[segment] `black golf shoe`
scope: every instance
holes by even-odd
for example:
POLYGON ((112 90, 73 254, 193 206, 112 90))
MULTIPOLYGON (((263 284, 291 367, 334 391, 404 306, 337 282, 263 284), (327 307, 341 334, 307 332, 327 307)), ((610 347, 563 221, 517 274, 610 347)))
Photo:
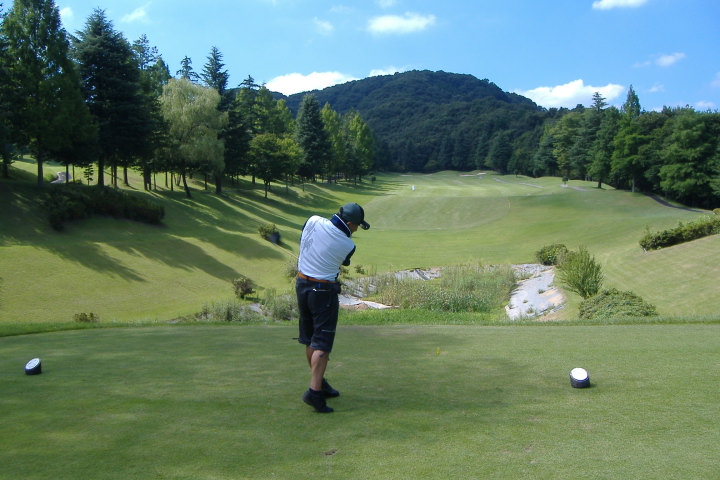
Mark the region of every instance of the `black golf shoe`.
POLYGON ((340 392, 332 387, 327 381, 327 380, 323 378, 322 383, 322 392, 325 396, 327 398, 332 398, 340 396, 340 392))
POLYGON ((325 398, 326 398, 323 392, 318 392, 308 389, 303 395, 302 400, 307 404, 314 408, 316 412, 321 413, 330 413, 334 411, 331 407, 327 406, 325 398))

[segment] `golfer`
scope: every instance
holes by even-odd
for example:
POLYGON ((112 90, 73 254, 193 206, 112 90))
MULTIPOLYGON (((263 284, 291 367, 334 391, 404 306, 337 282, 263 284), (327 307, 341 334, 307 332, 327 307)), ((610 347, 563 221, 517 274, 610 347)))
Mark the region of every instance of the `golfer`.
POLYGON ((327 398, 339 396, 339 392, 330 386, 324 377, 335 335, 339 310, 339 302, 338 298, 341 288, 338 278, 341 266, 349 266, 356 247, 350 237, 360 228, 369 229, 370 225, 365 221, 363 208, 356 203, 347 203, 329 219, 314 215, 308 219, 302 229, 298 262, 298 277, 296 281, 296 288, 299 310, 299 343, 306 345, 306 356, 311 372, 310 388, 303 394, 303 401, 314 408, 316 412, 329 413, 334 410, 325 403, 327 398))

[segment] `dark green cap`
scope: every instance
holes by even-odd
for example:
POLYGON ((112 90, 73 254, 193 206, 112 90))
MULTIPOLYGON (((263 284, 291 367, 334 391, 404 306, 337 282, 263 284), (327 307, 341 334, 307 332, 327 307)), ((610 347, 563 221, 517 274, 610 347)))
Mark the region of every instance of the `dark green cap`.
POLYGON ((338 215, 341 218, 346 222, 350 222, 361 227, 366 230, 370 228, 370 226, 364 219, 364 211, 362 207, 356 203, 348 203, 340 207, 338 215))

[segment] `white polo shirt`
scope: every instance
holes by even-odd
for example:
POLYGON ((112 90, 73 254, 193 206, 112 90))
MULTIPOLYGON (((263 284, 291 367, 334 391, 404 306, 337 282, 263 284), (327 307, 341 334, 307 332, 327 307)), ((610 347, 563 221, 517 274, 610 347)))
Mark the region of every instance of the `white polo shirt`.
POLYGON ((333 218, 334 222, 329 219, 315 215, 308 219, 301 234, 298 267, 299 272, 307 276, 322 280, 335 281, 339 274, 341 265, 345 262, 354 251, 355 247, 354 243, 350 238, 351 232, 347 226, 342 220, 333 218))

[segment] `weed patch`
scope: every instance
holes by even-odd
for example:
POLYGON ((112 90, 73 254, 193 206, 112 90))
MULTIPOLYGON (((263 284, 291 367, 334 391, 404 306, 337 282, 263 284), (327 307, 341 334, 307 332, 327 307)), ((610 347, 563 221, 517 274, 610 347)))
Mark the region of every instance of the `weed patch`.
POLYGON ((457 313, 462 312, 490 312, 506 302, 515 283, 515 278, 511 269, 507 267, 470 265, 445 268, 440 278, 426 281, 421 281, 402 277, 392 274, 382 275, 377 283, 377 297, 381 303, 409 309, 413 308, 457 313))

